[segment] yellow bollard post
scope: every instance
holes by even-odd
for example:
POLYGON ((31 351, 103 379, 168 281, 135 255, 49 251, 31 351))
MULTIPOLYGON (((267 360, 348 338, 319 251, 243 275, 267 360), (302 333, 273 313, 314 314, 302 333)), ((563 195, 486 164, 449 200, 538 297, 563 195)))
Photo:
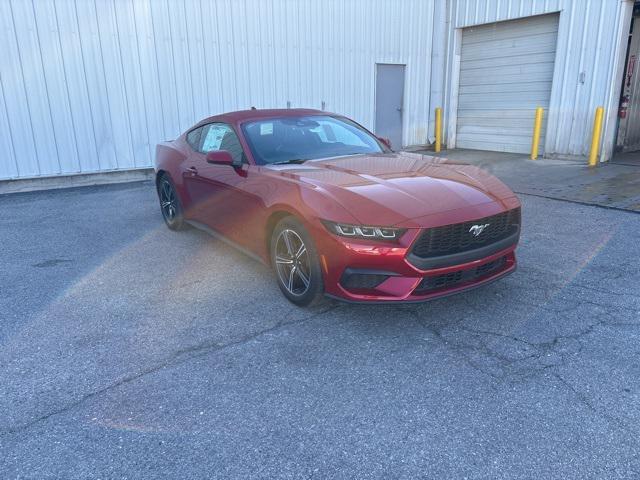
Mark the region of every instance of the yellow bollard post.
POLYGON ((538 154, 540 137, 542 120, 543 116, 543 107, 537 107, 535 113, 534 128, 532 141, 531 152, 531 159, 533 160, 537 159, 538 154))
POLYGON ((594 119, 593 129, 591 143, 589 158, 589 167, 595 167, 597 164, 597 159, 599 152, 601 132, 602 128, 602 124, 604 109, 602 106, 597 107, 594 119))
POLYGON ((440 107, 435 108, 435 152, 441 152, 442 130, 442 111, 440 107))

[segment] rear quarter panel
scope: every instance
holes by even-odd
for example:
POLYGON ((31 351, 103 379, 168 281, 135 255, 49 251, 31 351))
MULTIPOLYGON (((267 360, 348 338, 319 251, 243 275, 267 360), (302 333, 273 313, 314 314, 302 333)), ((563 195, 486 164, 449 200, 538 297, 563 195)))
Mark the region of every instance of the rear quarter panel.
MULTIPOLYGON (((156 147, 156 152, 154 166, 155 171, 159 172, 160 170, 172 172, 185 159, 186 155, 181 151, 179 139, 175 141, 168 141, 159 143, 156 147)), ((178 179, 173 178, 174 182, 178 179)))
POLYGON ((185 189, 182 172, 182 163, 187 159, 182 139, 180 138, 173 141, 168 141, 160 143, 156 146, 156 153, 154 167, 156 174, 160 172, 165 172, 169 174, 175 186, 183 205, 186 211, 190 207, 189 202, 189 198, 185 189))

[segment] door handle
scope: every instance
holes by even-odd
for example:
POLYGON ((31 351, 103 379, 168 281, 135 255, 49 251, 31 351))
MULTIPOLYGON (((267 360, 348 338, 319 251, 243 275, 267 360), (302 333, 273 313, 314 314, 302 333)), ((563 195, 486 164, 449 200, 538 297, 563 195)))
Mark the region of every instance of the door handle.
POLYGON ((196 167, 195 167, 192 166, 187 168, 187 171, 193 175, 197 175, 198 173, 198 171, 196 167))

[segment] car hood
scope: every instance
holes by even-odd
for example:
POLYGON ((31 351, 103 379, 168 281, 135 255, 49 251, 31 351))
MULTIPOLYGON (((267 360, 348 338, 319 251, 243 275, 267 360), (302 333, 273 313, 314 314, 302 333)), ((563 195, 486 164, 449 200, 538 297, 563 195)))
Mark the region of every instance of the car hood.
POLYGON ((269 166, 278 174, 324 189, 326 193, 351 213, 361 224, 416 227, 421 226, 431 217, 460 209, 470 219, 493 214, 518 205, 513 192, 497 178, 475 166, 458 163, 439 157, 402 152, 351 156, 309 161, 300 165, 269 166))

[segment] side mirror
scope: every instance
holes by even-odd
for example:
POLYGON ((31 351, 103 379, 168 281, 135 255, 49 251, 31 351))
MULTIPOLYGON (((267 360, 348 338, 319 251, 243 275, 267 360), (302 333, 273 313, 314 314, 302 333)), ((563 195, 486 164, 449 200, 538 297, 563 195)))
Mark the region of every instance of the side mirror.
POLYGON ((378 137, 377 138, 378 140, 384 144, 387 148, 392 149, 391 143, 389 139, 388 138, 378 137))
POLYGON ((207 163, 218 165, 236 166, 233 158, 229 152, 224 150, 219 150, 215 151, 211 151, 206 154, 206 159, 207 163))

